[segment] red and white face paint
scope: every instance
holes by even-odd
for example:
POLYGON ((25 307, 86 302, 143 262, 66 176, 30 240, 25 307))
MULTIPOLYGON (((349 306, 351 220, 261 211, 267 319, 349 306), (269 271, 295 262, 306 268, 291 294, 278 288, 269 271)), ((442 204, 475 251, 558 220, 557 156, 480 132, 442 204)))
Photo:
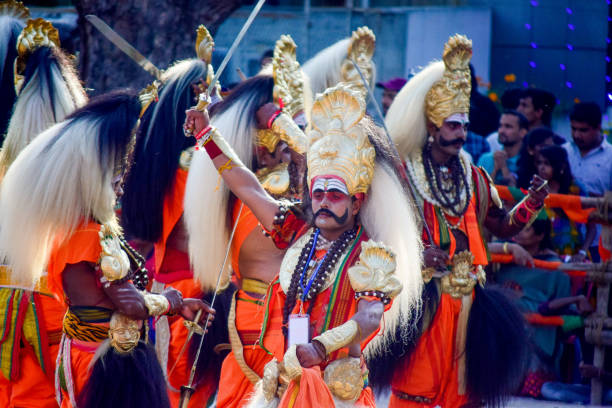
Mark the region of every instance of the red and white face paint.
POLYGON ((318 176, 311 182, 311 198, 321 201, 326 194, 330 201, 336 201, 349 196, 348 189, 345 182, 341 178, 333 176, 318 176))
POLYGON ((469 125, 469 115, 466 113, 455 113, 450 116, 444 120, 444 122, 455 123, 460 123, 462 127, 465 126, 469 125))

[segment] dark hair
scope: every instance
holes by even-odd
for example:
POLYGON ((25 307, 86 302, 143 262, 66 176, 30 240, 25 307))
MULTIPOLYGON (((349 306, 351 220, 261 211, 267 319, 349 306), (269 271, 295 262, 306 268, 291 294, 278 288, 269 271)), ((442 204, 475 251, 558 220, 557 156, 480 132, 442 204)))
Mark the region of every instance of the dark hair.
POLYGON ((558 145, 553 145, 551 146, 546 146, 539 151, 540 155, 547 159, 553 169, 553 173, 552 178, 560 183, 559 194, 568 194, 573 178, 566 150, 558 145))
POLYGON ((552 117, 552 113, 556 105, 556 99, 554 95, 550 92, 541 89, 533 88, 527 88, 523 93, 520 99, 530 97, 531 98, 534 109, 544 111, 541 118, 545 126, 550 126, 552 117))
POLYGON ((4 51, 0 57, 0 93, 2 96, 0 99, 0 142, 1 144, 8 126, 16 98, 13 69, 15 58, 17 57, 16 42, 23 28, 23 23, 16 19, 4 15, 0 20, 2 29, 2 35, 0 35, 0 50, 4 51))
POLYGON ((597 128, 601 125, 602 117, 602 112, 598 104, 594 102, 582 102, 574 105, 571 110, 569 116, 571 121, 581 122, 586 123, 593 128, 597 128))
POLYGON ((128 236, 155 243, 162 235, 164 197, 174 184, 176 172, 178 168, 181 152, 194 145, 196 139, 185 137, 182 130, 186 110, 195 103, 191 85, 206 77, 207 67, 201 60, 192 59, 187 69, 171 77, 164 85, 160 93, 159 101, 148 108, 142 120, 138 133, 138 140, 135 150, 134 162, 125 186, 125 192, 121 200, 122 206, 121 222, 128 236))
POLYGON ((548 249, 554 250, 551 239, 552 224, 549 218, 537 218, 531 226, 533 230, 536 235, 542 235, 543 237, 539 245, 539 250, 548 249))
POLYGON ((529 188, 530 180, 537 171, 535 164, 535 157, 529 153, 529 149, 534 150, 537 145, 541 144, 546 140, 550 138, 554 139, 555 134, 550 129, 541 127, 542 128, 537 128, 528 133, 525 137, 517 164, 518 170, 518 175, 517 186, 521 188, 529 188))
POLYGON ((85 408, 95 408, 112 407, 123 408, 136 407, 159 408, 169 408, 170 406, 163 372, 155 353, 156 349, 140 340, 138 344, 131 352, 123 354, 118 352, 112 347, 94 363, 88 380, 78 396, 78 406, 85 408))
POLYGON ((130 142, 132 141, 132 131, 139 117, 141 105, 136 91, 128 89, 114 91, 92 98, 89 103, 75 111, 66 118, 68 123, 55 139, 50 140, 49 145, 53 144, 63 133, 80 120, 85 119, 99 122, 98 142, 99 159, 102 164, 108 161, 120 163, 126 159, 130 142))
POLYGON ((505 91, 500 98, 502 107, 509 110, 515 110, 519 106, 521 95, 522 97, 523 91, 521 88, 512 88, 505 91))
POLYGON ((267 49, 262 55, 260 59, 260 61, 262 61, 267 58, 272 58, 274 55, 274 50, 272 49, 267 49))
POLYGON ((519 112, 515 110, 510 109, 506 109, 503 113, 505 115, 512 115, 518 118, 519 125, 519 129, 523 129, 528 130, 529 126, 529 123, 525 116, 519 112))

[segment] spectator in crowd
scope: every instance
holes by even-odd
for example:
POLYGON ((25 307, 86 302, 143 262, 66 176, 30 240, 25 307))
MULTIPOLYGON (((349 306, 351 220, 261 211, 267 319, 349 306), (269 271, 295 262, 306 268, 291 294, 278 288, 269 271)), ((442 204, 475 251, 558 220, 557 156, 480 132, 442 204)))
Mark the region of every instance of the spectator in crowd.
MULTIPOLYGON (((520 98, 524 91, 520 88, 513 88, 505 90, 500 99, 502 107, 504 111, 509 110, 516 110, 519 104, 520 98)), ((486 139, 489 146, 489 151, 494 152, 502 149, 502 146, 499 142, 497 128, 495 131, 487 136, 486 139)))
MULTIPOLYGON (((585 194, 584 187, 580 188, 580 183, 574 180, 568 160, 567 152, 561 146, 554 145, 541 148, 536 159, 537 174, 542 178, 548 181, 548 186, 551 193, 581 195, 585 194)), ((584 239, 580 226, 568 218, 566 214, 560 209, 544 208, 552 224, 552 228, 550 237, 553 249, 560 255, 572 255, 571 262, 580 262, 585 260, 588 250, 595 235, 591 232, 586 234, 590 237, 590 242, 584 239)), ((593 225, 588 225, 587 232, 596 230, 593 225)))
MULTIPOLYGON (((496 130, 498 126, 500 117, 499 112, 493 101, 489 98, 481 94, 478 90, 478 82, 473 65, 469 64, 471 79, 471 86, 470 105, 469 120, 470 122, 468 130, 483 138, 496 130)), ((477 158, 473 157, 475 161, 477 158)))
POLYGON ((544 147, 554 145, 554 137, 555 135, 550 129, 542 127, 531 131, 526 136, 518 162, 518 178, 517 187, 525 189, 529 188, 530 181, 533 175, 537 173, 537 170, 535 162, 538 152, 544 147))
MULTIPOLYGON (((570 113, 570 120, 572 140, 563 145, 567 152, 572 173, 576 180, 583 185, 588 196, 603 196, 606 191, 612 190, 612 145, 604 137, 601 131, 602 112, 597 104, 592 102, 585 102, 574 105, 570 113)), ((585 241, 591 244, 589 249, 591 257, 596 262, 599 258, 597 247, 601 228, 597 226, 588 226, 585 241)))
POLYGON ((570 113, 570 118, 572 141, 568 142, 563 146, 567 150, 571 170, 576 180, 584 185, 588 194, 594 196, 602 196, 606 190, 612 190, 612 145, 604 137, 601 131, 601 124, 602 114, 598 104, 591 102, 575 104, 570 113))
POLYGON ((552 116, 556 103, 556 97, 551 93, 541 89, 533 88, 529 88, 523 91, 517 110, 525 116, 529 122, 529 131, 541 127, 550 128, 551 124, 552 116))
POLYGON ((383 89, 383 93, 381 102, 383 113, 385 116, 394 99, 397 94, 405 84, 407 80, 403 78, 397 77, 385 82, 377 82, 376 86, 383 89))
POLYGON ((471 157, 473 163, 477 163, 482 155, 490 151, 489 145, 485 138, 469 130, 468 129, 466 140, 463 149, 468 152, 471 157))
POLYGON ((504 149, 494 152, 489 152, 482 155, 477 164, 489 172, 496 184, 515 186, 517 181, 518 162, 522 148, 524 138, 527 133, 528 124, 527 119, 517 111, 509 110, 504 112, 500 118, 498 132, 499 141, 504 149))
MULTIPOLYGON (((549 261, 558 261, 559 257, 552 249, 550 238, 551 224, 543 212, 534 223, 519 233, 514 239, 514 243, 493 243, 489 245, 489 250, 494 253, 510 253, 513 257, 513 264, 502 265, 495 275, 495 279, 500 285, 513 291, 516 295, 517 306, 526 314, 537 314, 552 301, 569 298, 571 294, 571 284, 569 276, 561 271, 555 271, 545 270, 533 267, 534 259, 549 261)), ((558 378, 560 370, 559 361, 562 352, 561 343, 561 333, 556 326, 547 326, 531 325, 530 330, 530 339, 534 347, 529 371, 522 389, 521 394, 536 397, 540 396, 540 390, 543 383, 558 378)), ((556 302, 551 304, 556 307, 556 302)))

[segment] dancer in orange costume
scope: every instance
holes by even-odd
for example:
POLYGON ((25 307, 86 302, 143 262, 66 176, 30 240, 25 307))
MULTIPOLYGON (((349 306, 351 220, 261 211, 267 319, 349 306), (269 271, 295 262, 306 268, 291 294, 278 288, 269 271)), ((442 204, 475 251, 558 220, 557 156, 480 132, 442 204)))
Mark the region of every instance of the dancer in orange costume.
POLYGON ((150 407, 168 407, 163 375, 151 346, 147 344, 147 319, 171 313, 181 313, 185 318, 193 319, 198 310, 213 312, 198 299, 184 299, 176 289, 167 289, 161 295, 145 291, 148 279, 143 258, 123 240, 114 211, 115 200, 130 163, 141 106, 136 94, 122 91, 100 96, 76 111, 63 122, 45 131, 24 149, 3 180, 0 204, 2 227, 0 231, 0 248, 10 268, 10 280, 22 285, 39 281, 42 271, 48 268, 48 289, 69 306, 63 321, 63 331, 56 370, 56 395, 61 406, 93 406, 94 401, 102 406, 145 404, 150 407))
MULTIPOLYGON (((86 102, 86 95, 67 57, 60 48, 58 31, 44 19, 28 20, 29 12, 20 2, 8 2, 2 9, 12 17, 4 17, 7 30, 13 34, 2 38, 7 41, 8 59, 12 53, 17 61, 17 71, 5 67, 5 77, 15 72, 16 80, 10 82, 17 95, 14 106, 7 108, 12 113, 0 155, 0 180, 24 147, 42 131, 60 121, 75 109, 86 102)), ((2 373, 0 377, 0 405, 10 407, 56 407, 53 375, 61 332, 61 324, 66 306, 52 296, 47 287, 46 276, 36 284, 36 291, 21 289, 9 280, 9 271, 4 267, 0 273, 0 313, 3 317, 1 323, 0 350, 2 373)), ((1 94, 9 96, 4 89, 1 94)))
POLYGON ((409 288, 388 311, 385 328, 390 333, 398 327, 398 310, 411 308, 419 294, 420 278, 418 272, 419 240, 412 214, 394 170, 397 163, 388 153, 388 146, 380 137, 366 118, 362 94, 348 85, 339 85, 318 97, 312 109, 314 129, 310 134, 311 143, 307 152, 309 189, 312 205, 302 208, 309 211, 313 225, 305 227, 297 207, 270 197, 215 128, 207 127, 206 114, 195 110, 188 111, 187 127, 194 126, 197 138, 230 188, 253 212, 279 248, 287 248, 279 273, 266 295, 264 320, 257 346, 270 354, 251 404, 265 405, 278 398, 282 406, 330 406, 335 400, 374 407, 373 397, 363 378, 367 371, 362 358, 362 349, 374 336, 373 347, 383 347, 385 336, 376 336, 385 307, 403 286, 394 275, 396 263, 401 264, 402 280, 409 288), (374 213, 392 209, 397 223, 374 220, 374 213), (365 231, 399 248, 397 255, 382 243, 369 240, 365 231), (369 188, 373 178, 382 189, 369 188))
POLYGON ((547 194, 546 188, 538 190, 543 180, 535 180, 528 199, 508 214, 503 210, 496 190, 485 171, 472 165, 461 148, 465 142, 470 104, 470 75, 471 41, 459 34, 449 39, 444 48, 443 61, 431 63, 405 85, 390 108, 386 117, 388 129, 405 161, 408 176, 423 216, 423 239, 425 243, 423 277, 425 284, 422 315, 418 323, 417 336, 393 344, 381 359, 372 365, 372 380, 377 389, 392 391, 389 407, 461 407, 467 404, 499 404, 507 398, 521 377, 526 361, 523 324, 520 313, 502 294, 483 287, 486 279, 483 268, 489 262, 481 230, 485 227, 497 236, 511 236, 521 230, 539 211, 547 194))

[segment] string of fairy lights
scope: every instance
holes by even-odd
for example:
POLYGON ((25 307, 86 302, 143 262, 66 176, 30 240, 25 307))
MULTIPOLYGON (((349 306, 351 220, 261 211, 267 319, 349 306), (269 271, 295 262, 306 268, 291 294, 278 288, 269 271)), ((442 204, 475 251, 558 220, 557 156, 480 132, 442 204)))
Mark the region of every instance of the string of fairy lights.
MULTIPOLYGON (((566 88, 573 89, 574 85, 568 75, 567 66, 567 60, 573 58, 572 53, 575 49, 572 39, 572 34, 576 29, 574 14, 574 10, 569 6, 565 8, 566 21, 565 40, 565 48, 570 52, 564 54, 564 61, 559 62, 558 67, 563 73, 563 81, 566 88)), ((538 49, 538 45, 533 39, 534 17, 534 13, 530 13, 530 21, 524 24, 524 29, 530 32, 529 37, 530 51, 538 49)), ((528 65, 532 70, 538 67, 534 57, 534 52, 529 52, 528 65)), ((529 0, 531 7, 535 8, 540 6, 540 0, 529 0)), ((606 92, 607 103, 612 102, 612 92, 606 92)), ((606 84, 610 84, 612 79, 608 73, 605 77, 606 84)), ((611 63, 611 58, 606 52, 605 60, 607 65, 611 63)), ((608 49, 610 47, 611 39, 606 35, 606 43, 608 49)), ((522 82, 522 86, 526 88, 531 84, 526 80, 522 82)), ((612 17, 608 14, 607 19, 608 23, 612 22, 612 17)), ((602 0, 609 6, 612 0, 602 0)), ((573 100, 578 103, 578 97, 573 100)), ((610 90, 610 85, 606 87, 610 90)))

